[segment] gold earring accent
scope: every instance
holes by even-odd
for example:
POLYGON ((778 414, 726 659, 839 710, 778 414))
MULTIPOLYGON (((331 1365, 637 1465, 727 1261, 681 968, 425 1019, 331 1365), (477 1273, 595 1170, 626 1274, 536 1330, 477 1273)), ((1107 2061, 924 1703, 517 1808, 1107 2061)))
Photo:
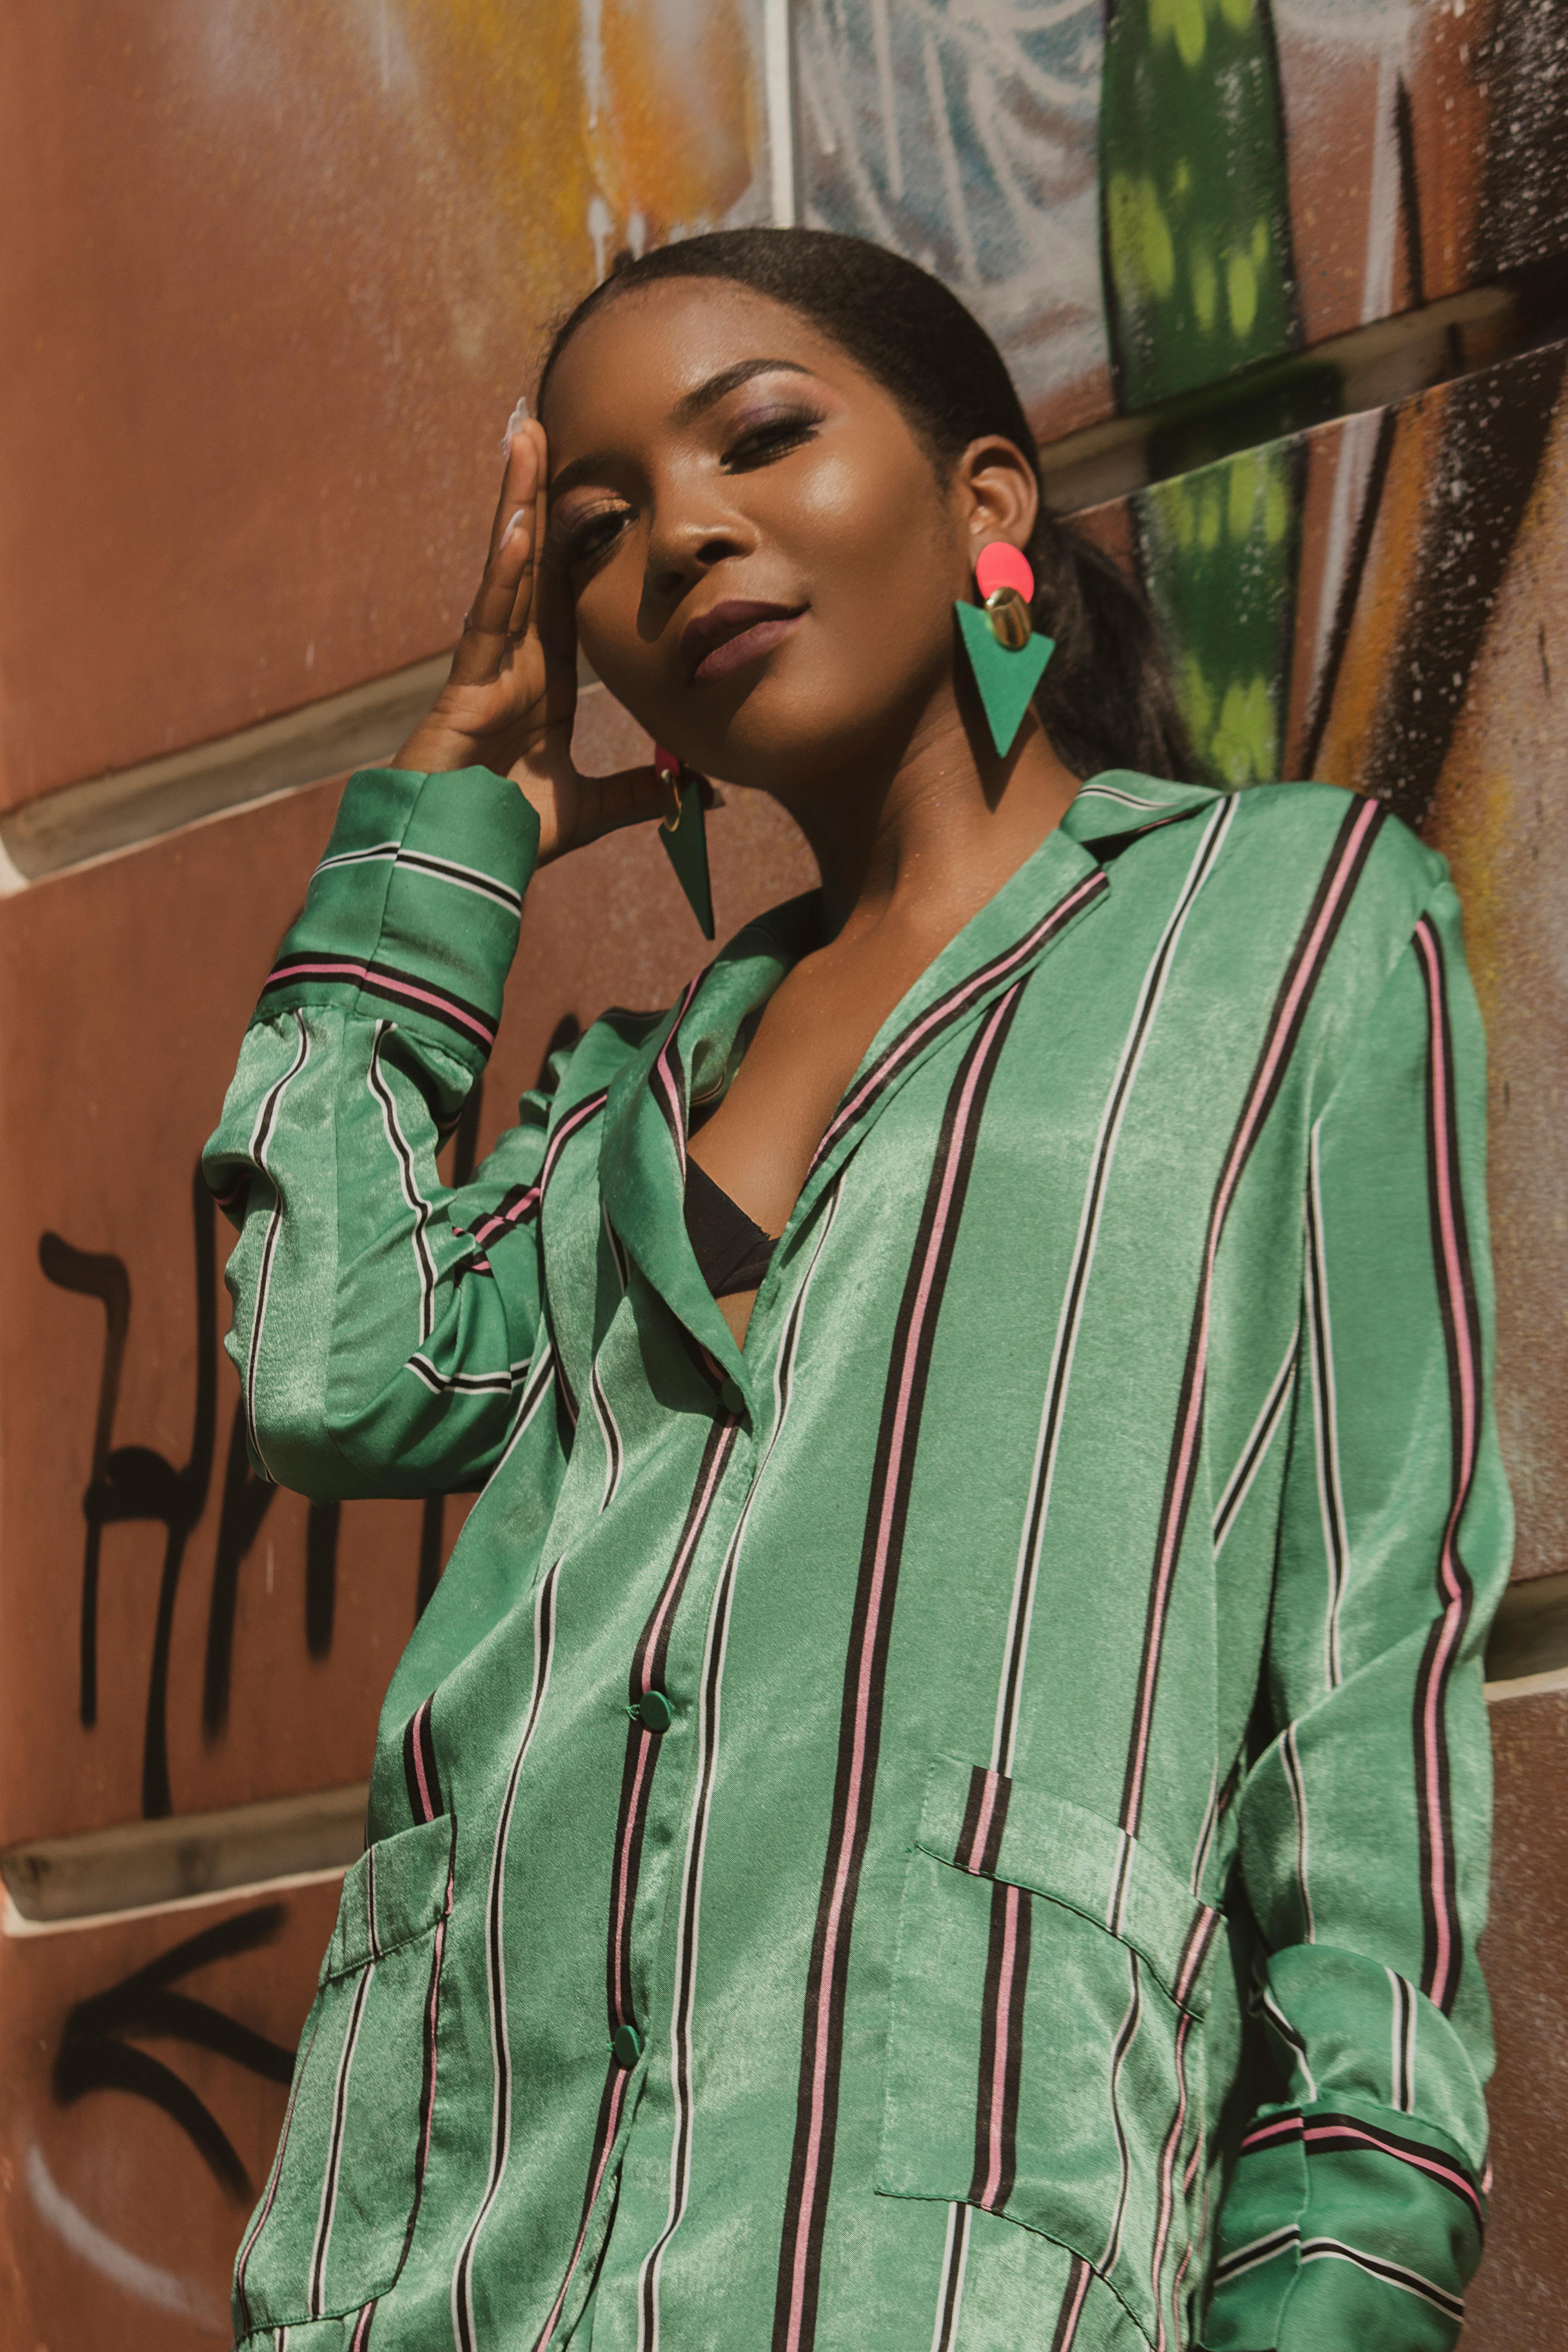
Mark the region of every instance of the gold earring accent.
POLYGON ((1028 643, 1034 631, 1029 606, 1016 587, 1006 585, 998 588, 984 599, 984 608, 994 635, 1000 646, 1011 652, 1021 651, 1028 643))

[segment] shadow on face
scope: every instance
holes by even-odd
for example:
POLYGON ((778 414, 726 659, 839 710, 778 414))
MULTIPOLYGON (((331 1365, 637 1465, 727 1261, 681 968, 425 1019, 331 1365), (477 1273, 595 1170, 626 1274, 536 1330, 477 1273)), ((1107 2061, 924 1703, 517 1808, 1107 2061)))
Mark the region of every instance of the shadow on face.
POLYGON ((542 418, 550 448, 551 520, 546 555, 552 594, 570 593, 581 646, 605 684, 654 735, 702 772, 789 796, 791 778, 897 761, 902 745, 953 701, 953 600, 967 591, 976 527, 973 489, 959 475, 946 481, 893 397, 789 307, 724 281, 672 279, 630 291, 593 313, 564 348, 550 378, 542 418))

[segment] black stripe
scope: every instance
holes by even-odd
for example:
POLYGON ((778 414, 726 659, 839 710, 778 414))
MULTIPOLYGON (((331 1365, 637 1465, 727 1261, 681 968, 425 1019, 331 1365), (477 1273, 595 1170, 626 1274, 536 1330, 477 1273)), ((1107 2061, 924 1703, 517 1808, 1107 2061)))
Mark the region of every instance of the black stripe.
POLYGON ((1210 1266, 1215 1263, 1228 1209, 1239 1193, 1241 1178, 1284 1082, 1318 984, 1387 812, 1378 807, 1347 866, 1346 855, 1352 831, 1364 815, 1365 803, 1355 799, 1347 809, 1278 989, 1254 1069, 1216 1181, 1199 1266, 1199 1277, 1173 1426, 1137 1684, 1138 1704, 1127 1758, 1121 1820, 1130 1835, 1137 1835, 1146 1777, 1139 1769, 1146 1690, 1148 1735, 1152 1738, 1154 1697, 1164 1630, 1202 1451, 1201 1432, 1182 1468, 1181 1434, 1192 1410, 1210 1266), (1342 884, 1299 1001, 1279 1032, 1291 992, 1304 970, 1312 938, 1336 883, 1342 884), (1172 1579, 1162 1601, 1158 1586, 1158 1561, 1170 1536, 1172 1579), (1248 1124, 1251 1128, 1224 1202, 1220 1194, 1248 1124), (1278 1034, 1279 1045, 1274 1067, 1252 1108, 1278 1034))
MULTIPOLYGON (((1480 1329, 1462 1191, 1446 966, 1436 929, 1425 916, 1418 925, 1434 956, 1436 1005, 1426 999, 1443 1067, 1446 1118, 1439 1134, 1429 1058, 1426 1080, 1426 1131, 1430 1229, 1436 1285, 1447 1358, 1452 1462, 1450 1508, 1444 1527, 1453 1526, 1452 1559, 1461 1596, 1458 1631, 1442 1674, 1445 1685, 1459 1656, 1473 1602, 1473 1586, 1459 1552, 1458 1529, 1467 1491, 1463 1456, 1463 1412, 1459 1369, 1459 1336, 1453 1314, 1438 1207, 1439 1153, 1446 1155, 1465 1319, 1475 1384, 1476 1444, 1479 1451, 1482 1411, 1480 1329)), ((1428 1632, 1415 1684, 1414 1705, 1415 1759, 1424 1946, 1421 1990, 1433 1995, 1438 1966, 1438 1920, 1432 1895, 1433 1866, 1424 1719, 1449 1604, 1443 1584, 1441 1543, 1436 1575, 1439 1611, 1428 1632)), ((1436 1792, 1445 1853, 1446 1916, 1452 1962, 1437 2004, 1445 2015, 1452 2012, 1462 1972, 1465 1951, 1458 1904, 1456 1855, 1451 1823, 1451 1788, 1446 1701, 1441 1695, 1435 1711, 1437 1749, 1436 1792)), ((1433 988, 1423 971, 1423 986, 1433 988)))
POLYGON ((1016 1892, 1017 1914, 1016 1932, 1014 1977, 1010 1998, 1007 2041, 1004 2056, 1004 2091, 1002 2122, 1002 2161, 1000 2176, 991 2201, 993 2210, 1004 2210, 1010 2200, 1016 2178, 1017 2124, 1023 2062, 1024 2021, 1030 1965, 1032 1929, 1032 1896, 1021 1888, 1016 1892))
POLYGON ((1328 1505, 1325 1539, 1331 1580, 1330 1635, 1331 1679, 1338 1683, 1336 1618, 1344 1590, 1347 1565, 1342 1542, 1342 1504, 1337 1465, 1337 1436, 1331 1395, 1331 1355, 1321 1262, 1322 1233, 1316 1186, 1310 1172, 1306 1192, 1307 1213, 1307 1287, 1311 1330, 1310 1354, 1315 1402, 1322 1452, 1322 1478, 1328 1505))
POLYGON ((1441 2182, 1473 2212, 1481 2200, 1468 2168, 1447 2149, 1373 2126, 1362 2117, 1347 2113, 1314 2111, 1310 2118, 1314 2137, 1308 2147, 1308 2154, 1342 2152, 1351 2148, 1352 2142, 1337 2143, 1321 2137, 1324 2130, 1337 2127, 1350 2134, 1358 2134, 1373 2141, 1380 2149, 1396 2158, 1414 2161, 1428 2179, 1439 2177, 1426 2170, 1427 2163, 1444 2166, 1470 2185, 1471 2194, 1449 2181, 1441 2182))
POLYGON ((477 1041, 469 1025, 456 1016, 466 1013, 481 1025, 492 1045, 498 1024, 498 1015, 422 975, 407 972, 384 961, 367 961, 361 970, 358 960, 334 957, 327 953, 303 951, 279 960, 262 987, 261 999, 292 985, 341 985, 373 993, 399 1006, 404 1013, 431 1018, 458 1031, 472 1046, 477 1041), (299 967, 342 961, 345 967, 343 974, 303 972, 297 982, 294 975, 299 967), (438 999, 436 1004, 412 1002, 402 991, 408 987, 438 999), (450 1014, 441 1009, 445 1005, 454 1009, 450 1014))
MULTIPOLYGON (((1157 1016, 1163 989, 1177 950, 1179 929, 1214 868, 1229 829, 1234 802, 1196 854, 1176 905, 1140 985, 1142 1003, 1122 1048, 1121 1066, 1105 1108, 1083 1213, 1082 1229, 1086 1238, 1095 1235, 1110 1177, 1121 1118, 1137 1076, 1143 1050, 1157 1016)), ((994 1750, 998 1764, 1010 1760, 1024 1665, 1025 1629, 1030 1620, 1049 1484, 1048 1465, 1052 1463, 1067 1398, 1070 1348, 1053 1364, 1037 1447, 1038 1470, 1032 1479, 1022 1554, 1030 1565, 1020 1595, 1004 1673, 1001 1714, 994 1750)), ((1069 1290, 1059 1312, 1058 1329, 1075 1341, 1095 1253, 1091 1244, 1075 1250, 1069 1290)))
POLYGON ((976 1765, 972 1768, 967 1799, 954 1856, 956 1865, 967 1871, 972 1867, 971 1860, 979 1826, 988 1778, 985 1768, 976 1765))
POLYGON ((950 2209, 952 2227, 944 2251, 945 2267, 942 2282, 940 2322, 933 2352, 952 2352, 970 2223, 970 2208, 965 2205, 955 2205, 950 2209))
POLYGON ((995 2071, 999 1991, 1005 1951, 1007 1888, 1003 1883, 993 1882, 987 1957, 982 1998, 981 2032, 974 2140, 974 2164, 968 2195, 970 2203, 984 2207, 990 2169, 990 2145, 995 2071))
MULTIPOLYGON (((658 1755, 658 1740, 635 1717, 628 1727, 613 1853, 607 1960, 607 2009, 611 2034, 622 2023, 634 2021, 631 1980, 631 1925, 635 1916, 647 1816, 658 1755), (616 1879, 629 1821, 632 1826, 624 1900, 626 1935, 616 1939, 616 1879), (637 1790, 638 1762, 645 1749, 649 1750, 639 1794, 637 1790)), ((636 1708, 647 1690, 661 1686, 673 1628, 707 1516, 721 1487, 739 1424, 728 1415, 716 1419, 710 1429, 670 1566, 639 1637, 628 1676, 628 1705, 636 1708)))
POLYGON ((456 1817, 452 1816, 446 1906, 435 1937, 430 1973, 422 2019, 422 2084, 416 2148, 414 2194, 396 2268, 384 2294, 395 2287, 406 2263, 418 2221, 426 2173, 436 2081, 437 2029, 446 1928, 450 1916, 455 1870, 456 1817))
POLYGON ((417 1735, 428 1792, 434 1818, 443 1814, 447 1809, 442 1791, 433 1733, 433 1698, 427 1700, 418 1717, 419 1728, 417 1735))
POLYGON ((774 2352, 787 2352, 795 2245, 801 2227, 816 2059, 816 2021, 838 1857, 848 1848, 841 1924, 828 1990, 822 2152, 806 2242, 803 2305, 799 2316, 799 2352, 813 2352, 825 2227, 834 2161, 847 1968, 854 1915, 875 1790, 885 1680, 904 1532, 934 1339, 990 1087, 1025 985, 1017 982, 998 1018, 986 1007, 950 1088, 895 1329, 878 1441, 847 1655, 837 1762, 826 1856, 805 2000, 796 2122, 784 2219, 773 2332, 774 2352), (877 1566, 879 1524, 888 1501, 891 1507, 880 1616, 869 1658, 868 1722, 858 1802, 852 1821, 848 1815, 858 1689, 877 1566), (928 1307, 918 1347, 910 1360, 904 1444, 896 1466, 892 1459, 893 1436, 919 1295, 929 1279, 928 1307), (951 1179, 950 1212, 929 1276, 925 1272, 942 1194, 951 1179), (973 1074, 975 1084, 968 1126, 957 1139, 957 1118, 973 1074))
POLYGON ((1337 2240, 1322 2237, 1302 2242, 1301 2260, 1331 2258, 1346 2260, 1374 2277, 1413 2294, 1456 2319, 1463 2319, 1464 2302, 1428 2279, 1405 2267, 1380 2259, 1337 2240))
MULTIPOLYGON (((977 971, 955 984, 922 1013, 917 1013, 880 1055, 865 1080, 852 1084, 847 1092, 858 1092, 859 1084, 872 1084, 849 1126, 858 1126, 865 1120, 886 1090, 895 1064, 911 1033, 939 1015, 923 1045, 922 1053, 940 1043, 954 1022, 988 1009, 980 1000, 985 989, 1007 977, 1012 968, 1025 957, 1042 951, 1063 924, 1096 902, 1109 886, 1107 876, 1100 875, 1096 887, 1085 893, 1066 916, 1058 908, 977 971)), ((838 1139, 837 1112, 814 1159, 814 1166, 838 1139)), ((1075 883, 1066 895, 1071 897, 1079 886, 1075 883)))
POLYGON ((1068 2282, 1052 2339, 1051 2352, 1068 2352, 1076 2336, 1083 2305, 1079 2297, 1088 2298, 1086 2282, 1090 2267, 1081 2255, 1074 2254, 1069 2267, 1068 2282))
POLYGON ((447 1810, 442 1799, 430 1720, 434 1699, 427 1698, 410 1718, 404 1734, 403 1753, 405 1781, 411 1813, 416 1824, 437 1817, 447 1810), (430 1799, 428 1807, 420 1787, 420 1766, 422 1765, 430 1799))

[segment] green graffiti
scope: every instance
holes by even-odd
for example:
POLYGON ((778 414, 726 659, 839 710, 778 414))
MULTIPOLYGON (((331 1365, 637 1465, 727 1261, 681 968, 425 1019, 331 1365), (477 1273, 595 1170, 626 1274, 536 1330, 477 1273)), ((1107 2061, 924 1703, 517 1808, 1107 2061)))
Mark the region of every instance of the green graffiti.
MULTIPOLYGON (((1290 264, 1288 172, 1272 22, 1268 0, 1110 0, 1106 30, 1100 133, 1104 268, 1111 351, 1121 404, 1128 411, 1164 403, 1299 349, 1301 327, 1290 264)), ((1139 493, 1135 506, 1142 571, 1172 647, 1179 697, 1204 772, 1233 786, 1278 773, 1287 697, 1300 529, 1298 472, 1289 444, 1275 443, 1203 464, 1201 447, 1151 441, 1152 464, 1194 467, 1139 493)))

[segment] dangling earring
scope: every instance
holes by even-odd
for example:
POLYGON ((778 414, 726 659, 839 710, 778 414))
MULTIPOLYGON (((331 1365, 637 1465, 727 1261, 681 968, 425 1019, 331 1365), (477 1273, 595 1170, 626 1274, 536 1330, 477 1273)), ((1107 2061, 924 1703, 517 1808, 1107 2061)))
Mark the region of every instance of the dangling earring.
POLYGON ((1032 568, 1021 551, 1004 541, 986 545, 976 559, 975 576, 983 607, 963 600, 954 604, 962 637, 998 756, 1007 756, 1054 646, 1054 640, 1034 633, 1030 607, 1035 587, 1032 568))
POLYGON ((670 812, 659 821, 658 836, 704 936, 711 941, 715 934, 705 828, 705 814, 700 779, 674 754, 656 743, 652 758, 656 774, 671 797, 670 812))

